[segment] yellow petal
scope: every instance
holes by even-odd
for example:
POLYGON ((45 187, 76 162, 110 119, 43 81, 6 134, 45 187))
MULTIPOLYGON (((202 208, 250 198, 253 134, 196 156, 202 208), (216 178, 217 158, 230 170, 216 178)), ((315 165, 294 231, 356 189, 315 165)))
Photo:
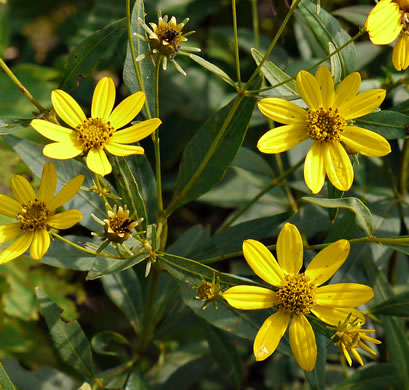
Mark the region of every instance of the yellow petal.
POLYGON ((314 315, 322 321, 331 325, 336 326, 340 323, 342 323, 345 321, 349 314, 351 314, 351 323, 354 319, 358 319, 364 323, 365 319, 364 315, 357 310, 352 308, 329 307, 318 305, 314 305, 311 311, 314 315))
POLYGON ((61 90, 57 89, 52 92, 51 98, 53 106, 59 117, 67 124, 74 128, 75 128, 87 119, 83 111, 76 101, 68 94, 61 90))
POLYGON ((82 219, 82 215, 80 211, 79 210, 73 209, 56 214, 48 218, 47 223, 50 226, 59 229, 67 229, 73 226, 82 219))
POLYGON ((142 92, 136 92, 121 102, 114 110, 109 117, 108 120, 112 125, 115 129, 119 129, 127 124, 136 117, 142 108, 144 104, 145 100, 145 94, 142 92))
POLYGON ((284 274, 273 255, 262 243, 255 240, 245 240, 243 243, 243 254, 247 262, 252 269, 261 279, 274 286, 280 286, 282 281, 284 278, 284 274))
POLYGON ((40 185, 39 194, 39 200, 43 201, 48 205, 54 195, 56 190, 57 180, 57 176, 55 168, 52 163, 46 163, 43 168, 40 185))
POLYGON ((49 209, 52 211, 70 201, 78 192, 84 180, 84 175, 78 175, 68 182, 64 186, 58 194, 51 201, 48 205, 49 209))
POLYGON ((35 193, 30 183, 23 176, 17 175, 12 178, 11 183, 12 190, 14 194, 18 201, 22 204, 27 204, 30 200, 34 201, 36 197, 35 193))
POLYGON ((277 242, 277 254, 278 262, 282 270, 288 273, 293 275, 298 274, 302 266, 303 262, 303 244, 301 236, 296 226, 290 223, 286 223, 280 232, 277 242))
POLYGON ((409 63, 409 35, 404 32, 398 39, 394 47, 392 57, 392 62, 396 70, 400 71, 408 69, 409 63))
POLYGON ((285 124, 301 124, 305 122, 306 111, 302 108, 291 102, 278 98, 266 98, 261 100, 258 104, 258 108, 264 115, 273 120, 285 124))
POLYGON ((34 231, 34 235, 31 246, 30 251, 30 256, 34 259, 39 260, 43 259, 42 258, 49 248, 50 244, 50 236, 46 228, 42 229, 41 229, 34 231))
POLYGON ((144 150, 142 147, 138 146, 131 145, 127 145, 116 143, 110 141, 109 143, 105 145, 105 149, 110 153, 113 155, 120 156, 127 156, 135 154, 144 154, 144 150))
POLYGON ((311 325, 304 315, 294 315, 289 330, 290 344, 292 352, 295 357, 298 364, 304 371, 312 371, 315 367, 317 356, 317 347, 314 332, 311 325))
POLYGON ((356 96, 352 97, 348 100, 342 104, 338 106, 338 110, 345 120, 354 119, 363 116, 372 112, 381 105, 386 95, 386 90, 382 89, 374 89, 362 93, 356 96))
POLYGON ((33 240, 34 232, 27 231, 20 236, 7 248, 0 254, 0 264, 4 264, 18 257, 24 253, 30 246, 33 240))
POLYGON ((351 352, 352 354, 355 358, 361 365, 362 367, 364 364, 363 362, 362 359, 359 354, 355 348, 351 348, 351 352))
POLYGON ((324 143, 324 159, 325 169, 329 179, 334 186, 338 189, 342 191, 348 191, 352 185, 354 174, 352 165, 348 155, 345 150, 342 146, 339 141, 329 141, 324 143))
POLYGON ((62 143, 56 142, 47 145, 44 147, 43 152, 44 155, 50 158, 63 160, 66 159, 70 159, 75 157, 82 153, 82 148, 72 143, 62 143))
POLYGON ((37 119, 33 119, 30 124, 35 130, 43 136, 51 140, 59 142, 68 143, 72 142, 72 138, 75 133, 73 130, 64 127, 48 121, 37 119))
POLYGON ((22 207, 21 203, 17 202, 16 200, 5 195, 0 194, 0 214, 8 217, 15 218, 20 211, 21 211, 22 207))
POLYGON ((16 237, 20 234, 22 233, 21 226, 22 225, 18 222, 19 223, 13 223, 5 225, 1 225, 0 228, 0 243, 4 243, 14 239, 16 237))
POLYGON ((338 86, 336 90, 334 100, 333 107, 336 108, 341 105, 348 102, 350 98, 354 97, 358 92, 360 88, 361 82, 361 78, 359 72, 353 72, 346 77, 338 86))
POLYGON ((261 137, 258 142, 257 147, 261 152, 266 153, 280 153, 291 149, 304 141, 308 138, 308 134, 306 130, 305 124, 292 124, 278 127, 270 130, 261 137))
POLYGON ((324 142, 314 142, 307 154, 304 165, 304 178, 306 184, 313 194, 316 194, 320 192, 324 184, 326 175, 324 161, 324 142))
POLYGON ((290 315, 289 313, 278 311, 266 319, 261 327, 258 332, 255 339, 253 348, 255 357, 258 362, 264 360, 272 354, 276 349, 288 326, 290 315))
POLYGON ((312 260, 304 273, 309 277, 311 282, 318 286, 324 283, 332 277, 343 264, 348 256, 350 249, 350 245, 347 240, 341 239, 331 244, 319 252, 312 260))
POLYGON ((323 107, 326 109, 332 106, 334 99, 334 82, 330 71, 327 66, 321 66, 317 71, 315 75, 321 92, 322 100, 323 107))
POLYGON ((89 150, 86 160, 86 163, 89 169, 94 172, 102 176, 104 176, 112 172, 112 167, 103 149, 93 148, 89 150))
POLYGON ((391 148, 389 142, 382 136, 372 131, 358 127, 352 126, 347 126, 340 136, 342 142, 347 146, 353 150, 367 156, 375 157, 379 157, 387 155, 391 152, 391 148))
POLYGON ((244 285, 235 286, 225 291, 222 295, 232 307, 243 310, 250 310, 270 308, 274 306, 278 303, 277 296, 275 292, 271 290, 261 287, 244 285))
POLYGON ((357 307, 369 301, 374 295, 373 289, 370 287, 365 285, 353 283, 339 283, 341 284, 336 284, 319 287, 316 291, 316 302, 318 305, 334 307, 357 307))
POLYGON ((369 37, 374 44, 381 45, 391 43, 398 35, 402 28, 401 20, 403 12, 395 1, 388 0, 381 0, 370 13, 365 24, 365 27, 369 34, 369 37))
POLYGON ((348 351, 343 343, 341 343, 341 348, 347 361, 350 366, 352 366, 352 360, 350 356, 348 351))
POLYGON ((298 90, 302 98, 307 105, 311 109, 318 109, 323 106, 321 94, 320 87, 315 77, 309 73, 305 71, 300 71, 297 75, 296 82, 298 90))
POLYGON ((115 98, 116 94, 115 86, 113 80, 109 77, 103 77, 98 83, 95 88, 92 100, 91 113, 92 118, 101 118, 107 121, 112 110, 115 102, 115 98))
POLYGON ((119 131, 115 132, 110 140, 115 143, 123 143, 127 144, 137 142, 143 139, 153 133, 159 126, 162 123, 160 119, 155 118, 147 120, 138 123, 134 125, 119 131))

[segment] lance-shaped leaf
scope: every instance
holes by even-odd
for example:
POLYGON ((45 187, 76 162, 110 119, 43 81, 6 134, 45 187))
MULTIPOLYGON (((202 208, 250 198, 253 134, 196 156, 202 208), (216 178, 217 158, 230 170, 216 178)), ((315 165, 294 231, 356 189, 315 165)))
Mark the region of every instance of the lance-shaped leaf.
POLYGON ((383 110, 383 111, 372 113, 362 117, 355 120, 355 125, 361 127, 371 130, 381 135, 387 139, 392 139, 405 138, 409 137, 407 129, 407 125, 409 124, 409 116, 398 112, 392 111, 383 110))
POLYGON ((16 132, 25 128, 29 126, 31 121, 32 120, 26 119, 17 119, 5 118, 1 118, 0 121, 0 135, 10 134, 16 132))
POLYGON ((88 379, 95 379, 91 348, 90 344, 85 334, 77 321, 64 322, 60 317, 62 310, 46 295, 44 291, 37 287, 36 293, 40 306, 40 310, 46 321, 51 337, 58 352, 62 359, 74 370, 82 377, 88 379))
POLYGON ((314 204, 321 207, 328 208, 343 208, 347 209, 351 211, 355 214, 355 221, 357 226, 367 234, 367 236, 372 235, 373 230, 373 226, 372 215, 370 211, 359 199, 351 197, 350 198, 334 199, 322 198, 306 197, 301 198, 307 202, 314 204))
POLYGON ((81 44, 72 51, 66 62, 61 82, 61 89, 70 92, 76 88, 79 77, 87 78, 95 68, 99 62, 101 57, 107 52, 107 50, 115 46, 120 37, 126 32, 126 20, 123 18, 97 31, 93 34, 85 39, 81 44))
POLYGON ((91 345, 94 351, 100 354, 110 356, 125 357, 129 357, 127 351, 127 347, 129 347, 129 343, 126 338, 119 333, 111 331, 102 331, 93 336, 91 341, 91 345))
POLYGON ((1 390, 15 390, 15 387, 8 376, 3 366, 0 361, 0 386, 1 390))
POLYGON ((371 313, 376 314, 380 314, 392 316, 405 316, 403 317, 409 316, 409 291, 405 291, 395 295, 389 298, 377 305, 371 308, 371 313))

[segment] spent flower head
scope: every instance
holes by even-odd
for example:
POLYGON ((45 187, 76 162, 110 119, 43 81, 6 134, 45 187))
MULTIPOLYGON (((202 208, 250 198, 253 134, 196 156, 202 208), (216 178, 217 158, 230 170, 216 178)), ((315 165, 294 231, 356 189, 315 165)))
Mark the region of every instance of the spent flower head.
POLYGON ((203 279, 202 283, 197 287, 196 292, 196 296, 195 298, 200 300, 204 302, 201 310, 205 310, 210 303, 214 303, 216 309, 218 308, 217 304, 217 300, 220 296, 221 289, 220 288, 220 282, 218 277, 216 281, 216 278, 214 274, 212 282, 209 282, 203 279))
POLYGON ((117 209, 116 204, 113 211, 109 210, 107 211, 108 215, 108 219, 104 219, 104 225, 105 235, 110 241, 114 242, 121 243, 129 239, 131 235, 132 230, 138 225, 138 221, 133 220, 129 215, 129 210, 125 209, 125 211, 120 205, 117 209))
POLYGON ((30 247, 30 257, 40 260, 47 251, 50 245, 49 228, 67 229, 73 226, 83 218, 79 210, 71 210, 60 212, 55 210, 73 198, 79 190, 84 180, 84 175, 77 176, 67 183, 59 193, 55 196, 57 181, 57 175, 53 163, 46 163, 43 168, 39 192, 37 196, 31 185, 23 176, 17 175, 12 178, 11 187, 16 199, 0 194, 0 214, 8 217, 15 218, 18 222, 0 226, 0 244, 16 239, 13 243, 0 254, 0 264, 4 264, 23 254, 30 247))
POLYGON ((270 98, 262 99, 258 104, 260 111, 269 118, 286 125, 269 130, 261 137, 257 146, 262 153, 279 153, 289 150, 306 140, 311 139, 313 143, 306 157, 304 168, 304 176, 306 184, 313 193, 318 193, 323 187, 326 175, 334 186, 342 191, 347 191, 352 185, 354 174, 352 165, 346 149, 366 156, 379 157, 390 153, 391 149, 387 139, 376 133, 353 125, 352 119, 360 117, 372 112, 381 104, 385 97, 386 91, 382 89, 370 90, 357 95, 361 81, 360 74, 356 72, 350 74, 342 81, 334 92, 334 82, 330 72, 326 66, 321 66, 314 76, 306 71, 300 71, 297 76, 296 81, 299 93, 307 106, 306 110, 293 103, 280 98, 270 98))
POLYGON ((248 264, 258 276, 274 288, 269 288, 247 285, 235 286, 225 291, 222 295, 230 305, 238 309, 246 310, 263 309, 277 307, 278 311, 267 318, 259 330, 254 342, 254 353, 256 360, 264 360, 274 352, 288 327, 289 331, 291 349, 300 367, 307 371, 314 370, 317 356, 317 348, 314 332, 306 316, 308 314, 313 314, 325 323, 336 325, 350 314, 356 318, 364 318, 354 307, 367 303, 373 296, 373 289, 365 285, 352 283, 344 283, 321 286, 332 277, 345 261, 349 253, 350 245, 347 240, 339 240, 329 245, 315 256, 306 269, 304 273, 299 273, 303 264, 303 245, 301 236, 298 230, 294 225, 287 223, 280 232, 277 243, 277 261, 271 252, 261 243, 255 240, 246 240, 243 244, 243 254, 248 264))
POLYGON ((393 50, 392 61, 395 68, 399 71, 408 69, 409 63, 409 0, 380 0, 369 14, 365 24, 365 27, 369 34, 370 40, 377 45, 384 45, 389 44, 398 38, 393 50))
POLYGON ((97 84, 92 98, 91 117, 87 118, 78 103, 67 93, 58 89, 53 91, 51 98, 54 109, 58 115, 71 129, 40 119, 31 120, 31 126, 43 136, 56 142, 44 146, 43 152, 45 156, 56 159, 71 159, 83 153, 87 153, 86 164, 90 170, 103 176, 108 174, 112 171, 112 167, 106 155, 105 151, 117 156, 126 156, 136 154, 144 154, 144 149, 139 146, 129 144, 137 142, 146 137, 156 130, 161 123, 160 119, 156 118, 143 121, 121 130, 120 129, 134 119, 144 105, 145 97, 144 92, 137 92, 126 98, 113 110, 116 95, 115 86, 112 79, 104 76, 97 84))

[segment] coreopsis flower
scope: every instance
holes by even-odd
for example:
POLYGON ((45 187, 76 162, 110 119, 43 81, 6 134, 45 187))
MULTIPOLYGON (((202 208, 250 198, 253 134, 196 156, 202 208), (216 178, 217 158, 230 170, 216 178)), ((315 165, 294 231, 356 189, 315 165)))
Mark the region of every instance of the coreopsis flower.
POLYGON ((47 251, 50 245, 50 239, 49 228, 67 229, 73 226, 82 219, 81 211, 75 209, 61 212, 55 211, 75 196, 84 180, 84 175, 77 176, 67 183, 59 193, 54 197, 57 181, 56 169, 52 163, 46 163, 43 169, 38 197, 30 184, 23 176, 17 175, 12 178, 11 187, 16 199, 0 194, 0 214, 12 218, 16 218, 18 222, 8 224, 0 226, 0 244, 16 239, 13 243, 0 254, 0 264, 6 263, 23 254, 30 247, 30 257, 40 260, 47 251))
POLYGON ((343 353, 349 365, 352 366, 352 360, 350 354, 351 353, 361 365, 364 365, 363 361, 356 348, 359 347, 373 355, 376 356, 376 352, 366 345, 363 341, 381 345, 381 341, 371 337, 367 336, 367 333, 374 333, 376 330, 360 329, 364 323, 360 320, 350 321, 348 317, 343 323, 340 323, 336 329, 336 333, 334 337, 336 339, 335 343, 343 353))
POLYGON ((391 43, 398 37, 398 39, 393 49, 392 60, 394 67, 399 71, 407 69, 409 65, 409 0, 380 0, 370 13, 365 23, 365 27, 369 34, 370 40, 377 45, 383 45, 391 43))
POLYGON ((167 60, 171 61, 179 72, 186 76, 186 73, 175 60, 176 55, 179 54, 186 55, 192 52, 198 52, 202 51, 198 48, 182 46, 182 43, 188 41, 187 37, 195 32, 191 31, 188 33, 183 33, 182 30, 189 20, 189 18, 184 19, 182 23, 177 24, 176 19, 173 15, 169 21, 167 15, 162 17, 161 11, 158 9, 158 24, 150 23, 150 27, 140 18, 137 20, 148 34, 148 38, 136 33, 137 36, 149 43, 151 50, 137 57, 137 61, 140 61, 149 56, 161 56, 163 61, 162 64, 164 70, 167 70, 167 60))
POLYGON ((305 71, 300 71, 296 77, 297 88, 302 98, 307 106, 306 110, 291 102, 278 98, 270 98, 262 99, 258 104, 260 111, 268 117, 285 125, 270 130, 261 137, 257 146, 262 153, 278 153, 286 151, 296 146, 309 138, 313 143, 306 157, 304 168, 304 176, 306 184, 313 193, 318 193, 323 187, 326 175, 334 186, 342 191, 348 191, 352 184, 354 175, 352 164, 345 147, 350 151, 367 156, 380 157, 390 153, 391 149, 387 140, 379 134, 353 125, 352 119, 371 113, 384 101, 386 91, 382 89, 370 90, 357 95, 360 86, 361 78, 358 72, 351 73, 342 81, 334 92, 334 84, 330 71, 326 66, 321 66, 314 76, 305 71))
POLYGON ((355 318, 364 318, 355 308, 369 301, 374 295, 372 288, 361 284, 349 283, 344 283, 320 286, 329 280, 345 261, 349 253, 350 245, 347 240, 339 240, 331 244, 317 254, 309 264, 304 273, 299 273, 303 263, 303 245, 300 233, 294 225, 287 223, 280 232, 277 243, 277 252, 278 262, 270 251, 261 243, 255 240, 246 240, 243 244, 243 254, 248 264, 258 276, 275 289, 246 285, 235 286, 225 291, 222 295, 230 305, 238 309, 246 310, 263 309, 274 307, 278 309, 275 313, 269 316, 262 325, 256 336, 253 349, 256 360, 264 360, 274 352, 288 327, 291 349, 300 367, 307 371, 311 371, 315 366, 317 355, 317 349, 314 332, 306 316, 311 313, 324 322, 332 325, 336 325, 350 314, 355 318))
POLYGON ((104 225, 105 235, 110 241, 114 242, 121 243, 129 239, 131 235, 132 230, 138 225, 138 222, 130 218, 129 217, 129 210, 125 209, 125 210, 120 206, 116 211, 116 206, 113 211, 108 210, 108 219, 104 219, 104 225))
POLYGON ((57 114, 71 129, 40 119, 32 119, 31 126, 43 136, 56 142, 46 145, 42 151, 45 156, 56 159, 71 159, 83 153, 87 153, 86 164, 90 170, 103 176, 108 174, 112 171, 112 167, 106 155, 105 151, 117 156, 125 156, 144 153, 144 149, 139 146, 129 144, 137 142, 146 137, 156 130, 161 123, 160 119, 156 118, 143 121, 121 130, 120 129, 134 119, 144 105, 145 97, 144 92, 137 92, 126 98, 113 110, 116 95, 114 83, 110 77, 104 77, 97 84, 92 98, 91 117, 87 118, 78 103, 67 93, 59 89, 53 91, 51 98, 53 106, 57 114))

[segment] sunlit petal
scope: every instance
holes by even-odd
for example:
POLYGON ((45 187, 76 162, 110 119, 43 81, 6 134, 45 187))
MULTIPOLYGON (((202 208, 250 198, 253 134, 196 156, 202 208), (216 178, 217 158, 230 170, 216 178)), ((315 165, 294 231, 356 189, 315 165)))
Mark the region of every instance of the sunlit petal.
POLYGON ((46 163, 43 168, 40 185, 39 194, 39 200, 43 201, 48 205, 54 195, 56 190, 57 180, 57 176, 55 168, 52 163, 46 163))
POLYGON ((342 146, 339 141, 328 141, 324 143, 324 159, 325 169, 329 179, 334 186, 338 189, 342 191, 348 191, 352 185, 354 174, 353 168, 350 160, 348 155, 345 150, 342 146))
POLYGON ((350 356, 348 351, 343 343, 341 343, 341 347, 345 357, 349 365, 352 366, 352 360, 350 356))
POLYGON ((159 126, 162 123, 160 119, 152 118, 153 119, 146 120, 138 123, 134 125, 114 133, 110 141, 117 143, 123 143, 127 144, 137 142, 145 138, 154 132, 159 126))
POLYGON ((36 195, 31 185, 28 181, 27 179, 20 175, 15 175, 11 180, 11 187, 14 194, 17 200, 22 204, 27 204, 30 200, 34 201, 36 197, 36 195))
POLYGON ((113 155, 120 156, 127 156, 135 154, 144 154, 144 150, 141 146, 128 145, 117 143, 110 141, 109 143, 105 145, 105 149, 110 153, 113 155))
POLYGON ((76 101, 67 93, 62 90, 57 89, 52 92, 51 97, 52 103, 55 110, 60 118, 67 124, 74 128, 75 128, 87 119, 83 111, 76 101))
POLYGON ((319 287, 316 291, 316 302, 318 305, 334 307, 357 307, 369 301, 374 295, 373 289, 370 287, 365 285, 353 283, 341 283, 337 284, 333 284, 319 287))
POLYGON ((409 35, 405 33, 400 35, 394 47, 392 57, 392 62, 396 70, 400 71, 408 69, 409 63, 409 35))
POLYGON ((24 253, 30 246, 32 242, 34 236, 34 232, 27 231, 20 236, 7 248, 0 254, 0 264, 4 264, 18 257, 24 253))
POLYGON ((14 199, 5 195, 0 194, 0 214, 8 217, 15 218, 22 208, 22 205, 14 199))
POLYGON ((243 243, 243 254, 247 262, 252 269, 261 279, 274 286, 280 286, 282 281, 284 278, 284 274, 272 253, 261 242, 254 240, 245 240, 243 243))
POLYGON ((309 187, 313 194, 319 193, 324 185, 326 175, 324 161, 324 143, 320 142, 314 142, 307 154, 304 165, 304 177, 306 185, 309 187))
POLYGON ((304 101, 310 109, 319 109, 323 105, 322 100, 321 94, 320 87, 315 77, 309 73, 305 71, 300 71, 297 75, 296 82, 298 91, 304 101))
POLYGON ((89 150, 86 160, 86 163, 89 169, 94 172, 103 176, 104 176, 112 172, 112 167, 103 149, 93 148, 89 150))
POLYGON ((250 310, 270 308, 274 306, 278 303, 276 292, 262 287, 243 285, 232 287, 223 293, 222 295, 232 307, 243 310, 250 310))
POLYGON ((259 330, 255 339, 253 348, 255 357, 258 362, 264 360, 272 354, 276 349, 288 326, 290 314, 286 312, 279 311, 267 318, 259 330))
POLYGON ((306 130, 305 124, 294 124, 277 127, 268 131, 260 138, 258 142, 257 147, 261 152, 266 153, 280 153, 291 149, 304 141, 308 138, 308 134, 306 130))
POLYGON ((52 211, 70 201, 78 192, 84 180, 84 175, 78 175, 68 182, 64 186, 58 194, 51 201, 48 206, 51 211, 52 211))
POLYGON ((42 151, 44 155, 50 158, 57 159, 70 159, 75 157, 82 153, 82 148, 71 143, 62 143, 57 142, 46 145, 42 151))
POLYGON ((346 101, 342 104, 338 106, 338 110, 345 120, 353 119, 361 117, 372 112, 381 105, 386 95, 386 90, 382 89, 372 89, 355 96, 346 101))
POLYGON ((331 244, 322 250, 315 256, 306 269, 305 274, 309 277, 311 282, 318 286, 324 283, 332 277, 345 261, 350 251, 350 245, 347 240, 341 239, 331 244))
POLYGON ((312 371, 315 367, 317 356, 317 347, 314 332, 311 325, 304 315, 294 315, 289 329, 290 343, 292 352, 299 366, 306 371, 312 371))
POLYGON ((61 142, 66 143, 72 143, 72 137, 75 132, 72 130, 56 124, 45 120, 33 119, 30 124, 35 130, 43 136, 53 141, 61 142))
POLYGON ((322 103, 324 108, 326 109, 332 106, 334 99, 334 82, 330 71, 327 66, 322 66, 316 71, 315 77, 317 80, 320 88, 322 99, 322 103))
POLYGON ((293 275, 297 274, 300 270, 302 266, 303 262, 303 244, 301 236, 296 226, 290 223, 286 223, 280 232, 277 242, 277 254, 278 262, 282 270, 288 273, 293 275))
POLYGON ((99 118, 103 119, 107 121, 114 105, 115 101, 116 92, 115 87, 113 80, 109 77, 103 77, 97 84, 93 94, 91 110, 91 114, 92 118, 99 118))
POLYGON ((34 259, 39 260, 43 259, 42 258, 49 248, 50 244, 50 236, 46 228, 42 229, 41 229, 34 231, 34 235, 31 246, 30 251, 30 256, 34 259))
POLYGON ((336 326, 340 323, 343 323, 350 313, 351 315, 351 321, 358 318, 361 322, 365 322, 365 316, 357 310, 349 307, 344 308, 336 307, 330 307, 318 305, 314 305, 311 311, 314 315, 322 321, 326 323, 331 325, 336 326))
POLYGON ((280 123, 287 124, 301 124, 305 123, 306 110, 293 103, 279 98, 265 98, 258 103, 258 107, 261 112, 266 116, 271 119, 280 123))
POLYGON ((75 209, 74 210, 70 210, 59 213, 52 216, 48 218, 47 223, 50 226, 59 229, 67 229, 73 226, 77 223, 82 219, 82 215, 80 211, 75 209))
POLYGON ((115 129, 119 129, 127 124, 136 117, 142 108, 144 104, 145 100, 145 94, 142 92, 136 92, 121 102, 114 110, 109 117, 108 120, 112 125, 115 129))
POLYGON ((333 106, 335 108, 337 108, 345 103, 347 103, 350 98, 356 96, 360 88, 361 82, 361 78, 359 72, 354 72, 349 74, 345 79, 341 81, 336 90, 335 95, 333 106))
POLYGON ((0 243, 4 243, 9 241, 13 239, 22 233, 21 226, 22 225, 18 222, 19 223, 13 223, 5 225, 0 225, 0 243))

